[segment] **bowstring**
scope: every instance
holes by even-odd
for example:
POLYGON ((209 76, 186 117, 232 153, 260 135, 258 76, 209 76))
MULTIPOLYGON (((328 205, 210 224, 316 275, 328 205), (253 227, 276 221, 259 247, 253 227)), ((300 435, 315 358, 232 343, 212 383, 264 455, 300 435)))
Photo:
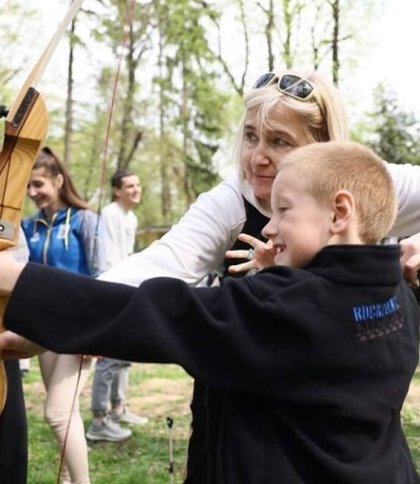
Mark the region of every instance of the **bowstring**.
MULTIPOLYGON (((93 260, 98 260, 98 248, 100 220, 100 215, 102 207, 104 195, 105 178, 107 171, 110 135, 115 105, 117 98, 117 90, 120 78, 122 64, 125 50, 128 42, 129 34, 129 26, 134 17, 135 5, 135 0, 127 0, 127 10, 125 19, 123 25, 123 34, 120 45, 120 53, 118 57, 117 65, 113 83, 112 94, 108 110, 108 115, 106 132, 104 142, 102 159, 100 167, 100 180, 97 211, 98 216, 97 218, 94 236, 93 256, 93 260)), ((60 460, 56 484, 60 484, 61 474, 63 469, 65 453, 72 416, 77 398, 77 392, 79 387, 83 366, 84 356, 81 355, 77 379, 69 416, 66 428, 66 431, 60 455, 60 460)))
POLYGON ((108 117, 103 149, 102 159, 100 167, 100 186, 97 211, 99 215, 103 204, 105 180, 107 174, 110 136, 115 104, 117 99, 117 90, 120 78, 122 64, 124 56, 124 52, 127 46, 129 37, 129 27, 131 24, 134 17, 135 7, 135 0, 127 0, 127 10, 123 26, 123 33, 119 48, 120 48, 120 53, 118 57, 117 65, 115 70, 115 74, 111 98, 108 110, 108 117))

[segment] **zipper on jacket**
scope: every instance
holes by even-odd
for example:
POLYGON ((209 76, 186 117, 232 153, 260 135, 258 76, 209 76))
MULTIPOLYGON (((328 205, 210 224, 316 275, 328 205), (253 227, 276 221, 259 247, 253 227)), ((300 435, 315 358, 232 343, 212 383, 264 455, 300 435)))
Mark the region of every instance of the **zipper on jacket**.
POLYGON ((52 217, 50 222, 48 223, 47 230, 44 247, 43 252, 43 263, 48 266, 48 259, 47 261, 48 254, 48 250, 50 242, 53 224, 57 216, 57 213, 54 213, 52 217))

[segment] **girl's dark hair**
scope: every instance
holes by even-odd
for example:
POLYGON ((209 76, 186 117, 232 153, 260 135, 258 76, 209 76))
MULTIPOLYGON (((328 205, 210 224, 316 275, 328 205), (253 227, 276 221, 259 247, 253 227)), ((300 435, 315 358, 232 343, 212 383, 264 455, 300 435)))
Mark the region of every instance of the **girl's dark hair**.
POLYGON ((88 204, 79 194, 73 183, 69 174, 64 164, 49 147, 45 146, 41 150, 34 164, 33 169, 44 168, 48 175, 55 177, 61 174, 63 177, 63 184, 59 193, 60 197, 65 204, 72 207, 84 209, 88 209, 90 208, 88 204))

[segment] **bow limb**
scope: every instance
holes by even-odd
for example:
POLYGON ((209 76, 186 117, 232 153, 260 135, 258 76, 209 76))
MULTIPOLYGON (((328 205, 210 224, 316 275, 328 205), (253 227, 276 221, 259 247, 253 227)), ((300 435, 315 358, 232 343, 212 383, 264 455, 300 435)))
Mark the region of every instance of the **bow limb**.
MULTIPOLYGON (((34 162, 46 138, 48 127, 48 119, 46 106, 43 98, 33 86, 37 83, 45 69, 62 35, 75 16, 83 0, 74 0, 71 5, 48 45, 31 71, 10 110, 5 123, 5 132, 3 146, 0 156, 0 251, 16 245, 19 236, 21 216, 27 186, 34 162)), ((0 358, 0 415, 3 410, 7 394, 7 380, 3 362, 0 358)), ((8 297, 0 297, 0 332, 4 330, 3 317, 8 297)))
POLYGON ((16 100, 11 108, 7 119, 13 118, 27 93, 29 88, 35 86, 42 76, 56 48, 64 33, 80 8, 82 4, 83 0, 73 0, 63 19, 59 24, 55 32, 38 60, 31 70, 17 96, 16 100))

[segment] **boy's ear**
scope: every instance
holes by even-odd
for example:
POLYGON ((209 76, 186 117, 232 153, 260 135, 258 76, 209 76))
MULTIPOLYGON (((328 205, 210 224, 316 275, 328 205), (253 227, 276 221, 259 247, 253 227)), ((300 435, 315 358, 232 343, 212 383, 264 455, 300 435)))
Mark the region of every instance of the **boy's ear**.
POLYGON ((350 191, 344 190, 339 190, 335 195, 333 201, 333 214, 331 226, 331 229, 334 234, 338 234, 343 233, 347 229, 350 222, 354 219, 355 211, 355 201, 353 196, 350 191))

